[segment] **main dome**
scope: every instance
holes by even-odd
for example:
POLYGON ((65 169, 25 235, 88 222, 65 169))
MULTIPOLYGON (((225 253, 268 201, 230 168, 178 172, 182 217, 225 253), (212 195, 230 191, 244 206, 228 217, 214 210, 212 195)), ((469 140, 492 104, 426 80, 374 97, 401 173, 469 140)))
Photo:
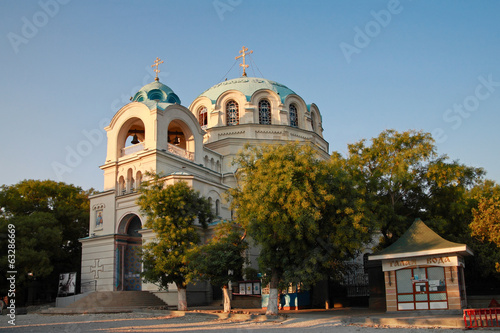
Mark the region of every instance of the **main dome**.
POLYGON ((284 85, 273 81, 262 78, 248 77, 242 77, 225 81, 224 81, 210 88, 197 97, 207 97, 214 103, 222 93, 231 90, 235 90, 243 93, 246 97, 249 102, 251 97, 256 91, 265 89, 273 91, 278 94, 283 102, 288 95, 296 93, 284 85))
POLYGON ((157 80, 144 86, 136 93, 132 99, 132 101, 141 102, 149 106, 149 104, 154 103, 182 104, 179 97, 174 93, 172 89, 157 80))

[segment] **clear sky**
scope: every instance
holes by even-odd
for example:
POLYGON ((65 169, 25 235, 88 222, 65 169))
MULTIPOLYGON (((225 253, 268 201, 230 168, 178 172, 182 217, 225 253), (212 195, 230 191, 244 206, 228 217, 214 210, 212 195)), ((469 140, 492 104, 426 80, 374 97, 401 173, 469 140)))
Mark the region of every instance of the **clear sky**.
POLYGON ((173 89, 186 107, 202 92, 225 78, 231 79, 241 75, 234 59, 243 45, 254 51, 248 75, 267 78, 286 85, 309 103, 316 103, 323 117, 324 137, 330 144, 330 150, 346 154, 347 144, 374 137, 389 127, 401 131, 416 129, 434 133, 439 152, 468 165, 485 168, 488 178, 500 182, 499 150, 500 137, 500 1, 420 0, 321 1, 261 0, 122 1, 114 0, 1 0, 0 5, 0 89, 1 143, 0 184, 13 184, 25 179, 52 179, 102 191, 103 175, 99 167, 105 162, 106 146, 104 127, 113 115, 141 86, 153 81, 152 62, 159 56, 163 61, 159 80, 173 89))

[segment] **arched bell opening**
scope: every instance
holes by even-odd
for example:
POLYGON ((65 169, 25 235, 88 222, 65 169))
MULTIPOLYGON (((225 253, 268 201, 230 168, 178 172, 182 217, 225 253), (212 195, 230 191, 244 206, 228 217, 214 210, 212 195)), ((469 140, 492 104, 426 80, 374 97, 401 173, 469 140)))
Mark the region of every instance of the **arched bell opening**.
POLYGON ((140 274, 142 270, 141 258, 142 240, 142 236, 139 232, 142 228, 142 223, 138 215, 133 214, 127 214, 120 222, 115 240, 115 261, 116 265, 115 286, 115 290, 124 291, 138 291, 142 290, 142 280, 140 274))
POLYGON ((194 146, 195 148, 194 138, 193 134, 189 127, 183 122, 179 120, 174 120, 169 123, 168 129, 168 151, 182 157, 192 160, 194 160, 194 146))
POLYGON ((118 136, 118 142, 119 156, 123 156, 131 154, 140 151, 144 149, 145 135, 145 128, 144 124, 142 120, 138 118, 132 118, 125 123, 122 127, 118 136))

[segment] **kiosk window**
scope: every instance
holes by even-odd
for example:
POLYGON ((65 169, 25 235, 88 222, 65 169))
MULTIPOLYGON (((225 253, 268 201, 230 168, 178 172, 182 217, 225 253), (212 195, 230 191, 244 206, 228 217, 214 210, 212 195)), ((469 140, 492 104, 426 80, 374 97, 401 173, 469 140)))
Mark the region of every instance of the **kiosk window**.
POLYGON ((396 271, 397 287, 397 292, 398 294, 405 293, 413 293, 413 290, 411 278, 411 269, 402 269, 404 270, 400 270, 396 271))
POLYGON ((427 277, 426 276, 425 268, 414 268, 413 271, 413 276, 414 280, 426 280, 427 277))
POLYGON ((441 267, 430 267, 426 270, 428 271, 429 281, 429 291, 433 292, 440 291, 445 291, 446 289, 445 282, 444 269, 441 267))
POLYGON ((448 299, 446 289, 445 271, 443 267, 419 267, 396 270, 397 296, 398 310, 417 310, 444 309, 448 309, 448 299))

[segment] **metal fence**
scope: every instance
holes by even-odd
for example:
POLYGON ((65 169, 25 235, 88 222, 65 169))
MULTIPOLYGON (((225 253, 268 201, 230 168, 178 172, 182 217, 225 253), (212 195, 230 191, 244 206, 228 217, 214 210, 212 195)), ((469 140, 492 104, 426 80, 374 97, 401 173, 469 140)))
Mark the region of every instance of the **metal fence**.
POLYGON ((464 318, 465 328, 472 328, 495 327, 500 327, 499 317, 500 313, 500 308, 484 308, 482 309, 464 309, 463 316, 464 318))

